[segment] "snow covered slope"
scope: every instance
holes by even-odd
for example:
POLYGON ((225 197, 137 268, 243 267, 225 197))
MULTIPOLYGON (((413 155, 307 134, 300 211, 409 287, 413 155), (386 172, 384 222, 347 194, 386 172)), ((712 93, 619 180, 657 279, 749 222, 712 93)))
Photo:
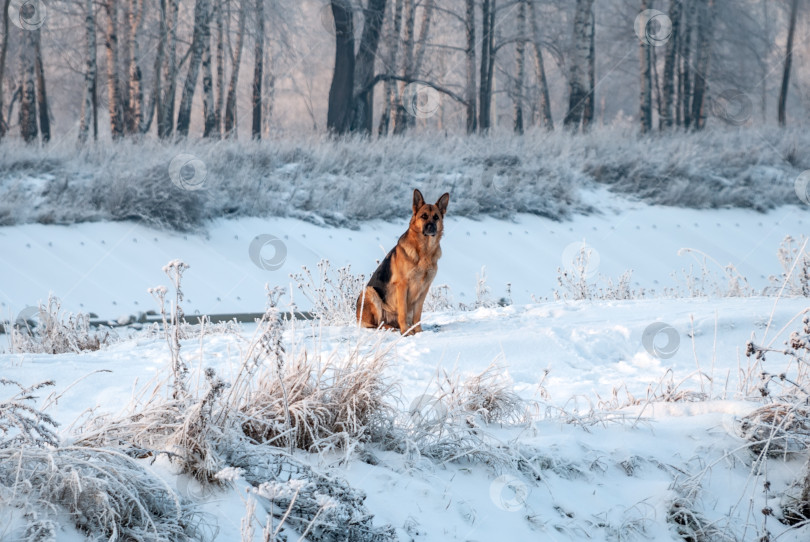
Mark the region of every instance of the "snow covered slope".
MULTIPOLYGON (((488 438, 520 450, 534 475, 502 471, 498 467, 462 460, 445 464, 371 448, 378 460, 375 465, 354 459, 345 463, 343 453, 298 457, 368 493, 366 505, 375 516, 375 524, 393 524, 401 540, 678 540, 671 520, 672 504, 690 487, 699 484, 700 490, 689 501, 717 530, 715 539, 751 540, 762 532, 762 510, 767 504, 762 477, 752 475, 753 456, 731 429, 736 417, 750 412, 758 403, 741 401, 752 382, 744 377, 750 366, 742 352, 753 331, 759 343, 779 345, 796 325, 795 315, 808 307, 807 299, 742 298, 731 299, 556 302, 428 315, 425 333, 407 339, 388 332, 384 341, 395 343, 390 375, 401 387, 402 409, 420 395, 435 393, 436 375, 446 372, 472 376, 496 361, 523 398, 539 403, 533 423, 513 429, 487 427, 488 438), (677 343, 664 357, 646 349, 641 336, 652 322, 664 322, 676 329, 677 343), (705 395, 706 401, 648 402, 647 397, 665 392, 669 384, 679 391, 705 395), (562 410, 583 419, 577 423, 563 423, 562 410), (631 396, 642 401, 632 406, 631 396)), ((48 378, 55 378, 57 391, 50 408, 68 438, 70 423, 88 408, 117 412, 144 383, 167 370, 170 357, 164 340, 140 337, 95 352, 78 355, 2 355, 0 361, 2 375, 29 384, 48 378)), ((245 483, 220 492, 196 493, 162 461, 153 464, 142 462, 203 506, 220 530, 219 540, 238 540, 245 483)), ((238 366, 240 346, 236 335, 210 335, 202 342, 191 338, 182 344, 189 362, 196 367, 214 367, 221 376, 232 375, 238 366)), ((326 352, 352 343, 354 336, 373 332, 349 327, 323 327, 300 323, 295 332, 297 341, 326 352)), ((773 495, 779 494, 800 472, 800 459, 772 460, 767 473, 773 495)), ((808 527, 784 533, 780 540, 806 540, 808 527)), ((780 372, 785 364, 774 357, 766 369, 780 372)), ((786 528, 771 518, 768 528, 775 535, 786 528)), ((290 344, 292 331, 288 329, 284 339, 290 344)))
MULTIPOLYGON (((339 451, 315 456, 297 452, 297 458, 364 491, 375 525, 392 524, 401 540, 680 540, 676 530, 694 513, 708 529, 707 540, 755 540, 767 531, 780 540, 808 540, 810 526, 790 530, 762 510, 779 507, 779 496, 799 476, 807 452, 768 460, 766 471, 753 469, 755 457, 733 429, 736 420, 762 404, 754 400, 759 372, 796 371, 775 355, 756 368, 743 353, 753 333, 758 344, 780 347, 808 308, 807 298, 757 296, 680 298, 675 295, 697 287, 679 271, 694 266, 690 275, 699 283, 704 269, 711 274, 708 287, 725 288, 724 265, 733 264, 757 293, 770 284, 768 277, 782 272, 776 251, 783 237, 807 234, 810 211, 789 206, 764 215, 741 210, 697 211, 630 205, 593 192, 594 204, 604 197, 603 213, 562 223, 525 215, 514 222, 460 220, 449 214, 437 284, 449 284, 456 302, 474 302, 477 275, 484 266, 494 300, 502 297, 511 283, 513 306, 426 314, 425 333, 405 338, 385 333, 394 355, 387 374, 398 386, 397 407, 406 412, 421 396, 434 394, 443 374, 471 377, 495 363, 520 396, 536 405, 531 423, 509 428, 491 425, 481 429, 484 438, 524 457, 520 472, 489 462, 457 460, 445 463, 371 447, 375 462, 339 451), (570 264, 571 247, 585 240, 593 250, 589 280, 633 270, 632 288, 656 289, 658 296, 616 301, 554 301, 558 267, 570 264), (684 246, 701 252, 678 253, 684 246)), ((156 308, 146 288, 169 283, 160 268, 177 257, 192 265, 184 277, 185 313, 263 310, 265 284, 288 286, 289 274, 327 257, 334 267, 351 264, 353 272, 369 273, 406 227, 405 218, 399 223, 370 222, 358 230, 328 229, 292 219, 216 221, 205 236, 171 234, 121 222, 56 226, 32 225, 0 228, 0 310, 5 318, 55 293, 69 310, 90 310, 108 318, 156 308), (251 241, 265 234, 281 240, 280 252, 270 244, 251 254, 251 241)), ((96 352, 80 354, 0 354, 0 376, 26 384, 55 379, 55 393, 39 401, 61 424, 61 435, 70 443, 73 422, 87 412, 117 412, 154 377, 165 378, 171 359, 165 340, 139 334, 96 352)), ((200 492, 163 459, 138 461, 202 508, 219 531, 218 540, 239 540, 247 482, 216 492, 200 492)), ((244 325, 239 334, 215 334, 183 341, 183 353, 194 368, 212 367, 226 379, 234 374, 252 325, 244 325)), ((327 353, 354 344, 356 337, 373 332, 348 326, 322 327, 313 321, 285 331, 285 345, 305 344, 314 352, 327 353)), ((0 539, 25 524, 19 510, 0 507, 0 539)), ((66 518, 59 528, 60 540, 81 540, 66 518)))
MULTIPOLYGON (((161 267, 176 257, 192 266, 185 282, 186 313, 260 312, 264 306, 264 284, 289 286, 289 275, 305 265, 312 269, 322 257, 329 260, 333 268, 351 264, 352 272, 369 275, 407 227, 408 205, 403 201, 403 219, 397 223, 371 222, 356 230, 325 228, 294 219, 255 219, 219 220, 210 225, 207 236, 162 232, 129 223, 88 223, 69 226, 30 225, 0 228, 0 313, 6 318, 55 294, 69 311, 90 311, 109 319, 157 308, 146 289, 166 282, 161 267), (250 254, 252 240, 274 236, 284 244, 279 253, 271 243, 256 245, 259 255, 271 264, 260 268, 250 254)), ((514 303, 528 303, 535 298, 553 298, 558 268, 569 264, 584 240, 594 253, 587 271, 594 281, 601 275, 615 278, 632 269, 632 287, 661 292, 666 288, 686 285, 681 269, 700 276, 703 256, 679 255, 680 248, 693 248, 709 255, 708 270, 725 281, 721 267, 732 263, 757 291, 768 285, 768 276, 782 272, 775 251, 786 234, 797 237, 810 231, 810 207, 789 206, 764 214, 738 209, 709 212, 629 204, 602 191, 585 193, 603 214, 578 217, 563 223, 525 214, 512 223, 490 219, 478 221, 453 217, 451 201, 443 243, 443 255, 434 285, 449 284, 455 302, 474 302, 477 277, 483 267, 495 301, 504 296, 509 282, 514 303)), ((296 298, 300 308, 307 308, 306 299, 296 298)))

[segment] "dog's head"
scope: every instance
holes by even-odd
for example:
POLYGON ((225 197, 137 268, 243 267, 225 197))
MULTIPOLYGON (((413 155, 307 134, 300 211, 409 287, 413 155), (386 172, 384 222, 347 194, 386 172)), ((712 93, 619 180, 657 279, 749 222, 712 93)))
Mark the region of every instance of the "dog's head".
POLYGON ((411 228, 425 236, 441 236, 443 229, 443 219, 446 213, 449 200, 449 193, 443 194, 435 204, 427 204, 419 190, 415 188, 413 198, 413 215, 411 219, 411 228))

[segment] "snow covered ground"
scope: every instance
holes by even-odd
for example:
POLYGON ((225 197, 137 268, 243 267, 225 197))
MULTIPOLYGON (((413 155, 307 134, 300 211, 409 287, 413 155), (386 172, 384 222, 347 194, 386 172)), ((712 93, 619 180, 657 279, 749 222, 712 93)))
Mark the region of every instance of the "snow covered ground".
MULTIPOLYGON (((538 402, 535 422, 515 428, 487 427, 489 437, 519 449, 536 469, 539 479, 463 461, 444 464, 373 449, 379 460, 375 466, 359 460, 344 462, 342 453, 299 457, 367 492, 366 504, 378 524, 393 524, 401 540, 677 540, 673 525, 667 522, 668 510, 678 495, 675 482, 688 484, 693 476, 701 477, 696 509, 731 539, 752 540, 762 531, 763 478, 751 475, 754 456, 732 429, 735 417, 750 413, 759 403, 742 400, 752 382, 742 378, 750 363, 743 355, 745 342, 753 331, 759 341, 784 341, 785 332, 777 333, 808 305, 799 299, 747 298, 743 299, 657 300, 607 302, 556 302, 429 315, 425 334, 403 339, 390 332, 385 340, 396 342, 390 376, 401 385, 401 409, 421 396, 436 393, 436 375, 444 371, 464 376, 479 373, 495 361, 525 399, 538 402), (677 330, 679 346, 667 360, 648 352, 642 343, 643 330, 653 321, 667 322, 677 330), (671 381, 678 391, 703 392, 712 400, 647 403, 646 396, 663 393, 671 381), (587 418, 593 408, 595 418, 578 424, 563 423, 558 408, 587 418), (629 394, 642 401, 626 407, 629 394)), ((87 409, 116 412, 129 402, 132 392, 168 367, 170 356, 164 340, 139 338, 91 353, 58 355, 6 354, 1 359, 3 376, 28 384, 53 377, 58 395, 48 410, 60 421, 69 443, 69 425, 87 409)), ((181 492, 200 501, 220 531, 219 540, 237 540, 244 511, 244 481, 229 490, 198 494, 162 460, 152 465, 146 459, 141 463, 163 476, 181 492)), ((234 335, 211 335, 201 344, 194 338, 183 342, 191 365, 214 368, 226 378, 238 368, 240 343, 234 335)), ((330 350, 351 342, 356 334, 372 333, 345 327, 320 329, 299 323, 296 340, 330 350)), ((801 459, 771 460, 768 473, 772 494, 777 495, 800 473, 801 459)), ((808 530, 790 531, 779 539, 805 540, 808 530)), ((786 528, 771 518, 768 529, 775 534, 786 528)), ((770 370, 781 371, 786 364, 774 357, 770 370)))
MULTIPOLYGON (((733 429, 736 420, 762 404, 751 400, 760 370, 796 371, 774 354, 763 367, 753 367, 744 354, 747 340, 779 347, 800 324, 808 299, 769 296, 688 298, 671 296, 623 300, 554 300, 557 273, 571 244, 585 240, 599 255, 591 279, 634 271, 632 286, 662 293, 676 287, 685 296, 690 287, 680 271, 695 263, 692 275, 699 278, 703 262, 677 252, 686 246, 713 257, 707 265, 721 290, 727 286, 721 267, 731 262, 757 293, 770 284, 768 277, 782 272, 775 251, 784 236, 806 234, 810 211, 790 206, 763 215, 741 210, 706 211, 660 208, 618 202, 599 192, 593 199, 604 198, 603 213, 562 223, 524 215, 514 222, 448 218, 437 284, 449 284, 456 302, 475 301, 476 274, 484 267, 494 300, 505 295, 505 283, 511 283, 513 305, 426 314, 426 332, 406 339, 387 332, 384 341, 394 345, 388 376, 398 384, 399 407, 405 410, 436 391, 442 374, 473 376, 495 363, 521 397, 536 405, 532 422, 514 427, 486 426, 485 437, 524 456, 526 469, 516 470, 462 460, 444 463, 370 447, 376 462, 336 452, 296 457, 364 491, 375 525, 392 524, 400 540, 681 540, 672 519, 673 503, 684 502, 710 526, 706 540, 757 540, 766 530, 781 540, 808 540, 810 527, 791 530, 761 510, 779 507, 779 495, 799 476, 807 453, 767 460, 767 477, 752 467, 756 457, 733 429)), ((185 276, 186 312, 261 311, 264 307, 264 283, 287 286, 289 273, 326 257, 335 266, 351 264, 353 272, 370 272, 405 227, 403 223, 371 223, 358 230, 325 229, 291 219, 244 219, 212 223, 208 237, 168 234, 121 222, 56 226, 31 225, 0 228, 0 309, 10 315, 55 293, 69 310, 90 310, 108 318, 156 308, 145 288, 169 283, 160 267, 178 257, 191 265, 185 276), (266 233, 283 240, 286 258, 277 270, 260 269, 249 256, 251 239, 266 233)), ((72 423, 88 410, 117 412, 153 377, 166 374, 171 356, 164 340, 139 334, 98 351, 80 354, 0 354, 0 376, 28 384, 54 378, 55 392, 40 401, 60 423, 61 435, 70 443, 72 423)), ((247 483, 238 480, 231 489, 203 493, 162 459, 153 463, 138 460, 208 512, 207 520, 219 528, 217 540, 239 540, 247 483)), ((256 326, 244 325, 240 335, 214 334, 182 342, 187 361, 196 368, 212 367, 226 379, 236 371, 244 341, 256 326)), ((357 337, 373 332, 348 326, 321 327, 315 321, 285 329, 285 344, 325 352, 352 346, 357 337)), ((0 508, 0 540, 17 540, 23 520, 16 509, 0 508)), ((65 521, 58 540, 81 539, 65 521)), ((270 248, 262 257, 275 261, 279 253, 270 248)))
MULTIPOLYGON (((351 264, 352 272, 369 275, 407 227, 410 208, 405 201, 400 222, 369 222, 358 230, 324 228, 291 218, 219 220, 209 226, 207 236, 156 231, 133 223, 87 223, 65 226, 35 224, 0 228, 0 314, 4 319, 47 299, 49 292, 60 298, 66 310, 92 312, 107 320, 157 308, 147 289, 165 282, 161 267, 176 257, 192 266, 185 282, 186 313, 262 312, 264 305, 264 284, 290 286, 289 274, 300 271, 302 264, 313 270, 320 259, 329 259, 333 268, 351 264), (260 236, 273 236, 283 243, 279 253, 271 243, 255 245, 269 265, 257 266, 251 257, 251 243, 260 236)), ((704 263, 698 253, 678 253, 681 248, 695 249, 712 257, 706 267, 724 288, 723 267, 732 263, 758 293, 769 284, 768 277, 782 272, 775 252, 786 234, 796 238, 809 231, 810 207, 787 206, 765 214, 739 209, 708 211, 657 207, 630 203, 603 191, 582 193, 585 200, 601 210, 601 214, 577 217, 566 223, 523 214, 513 222, 486 219, 478 221, 453 217, 451 199, 443 243, 443 255, 434 285, 448 284, 456 302, 475 302, 477 277, 484 267, 494 300, 504 296, 509 282, 514 303, 528 303, 535 299, 553 298, 558 268, 568 265, 584 241, 593 252, 587 273, 594 282, 601 276, 616 278, 632 269, 632 287, 663 293, 664 288, 681 288, 681 295, 687 294, 685 274, 699 277, 704 263)), ((307 301, 299 296, 295 299, 300 308, 307 308, 307 301)), ((428 200, 439 194, 426 194, 428 200)))

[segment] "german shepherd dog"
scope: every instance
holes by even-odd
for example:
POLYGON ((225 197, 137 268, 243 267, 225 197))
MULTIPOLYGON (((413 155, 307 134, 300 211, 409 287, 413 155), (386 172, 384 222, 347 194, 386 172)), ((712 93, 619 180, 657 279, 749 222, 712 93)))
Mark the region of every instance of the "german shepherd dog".
POLYGON ((371 277, 366 287, 357 299, 357 319, 363 327, 372 328, 398 329, 401 333, 409 335, 422 331, 421 324, 422 308, 430 286, 437 272, 437 263, 441 255, 440 241, 443 233, 443 223, 450 197, 448 193, 443 194, 434 205, 425 203, 422 193, 416 188, 413 195, 413 212, 408 229, 399 239, 398 243, 386 256, 371 277))

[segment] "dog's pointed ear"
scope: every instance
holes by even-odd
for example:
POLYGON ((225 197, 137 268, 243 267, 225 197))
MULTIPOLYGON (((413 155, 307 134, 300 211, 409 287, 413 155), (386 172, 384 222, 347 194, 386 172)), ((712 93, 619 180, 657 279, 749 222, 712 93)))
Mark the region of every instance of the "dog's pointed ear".
POLYGON ((450 197, 449 193, 444 193, 439 199, 436 204, 440 211, 443 217, 446 213, 450 197))
POLYGON ((424 198, 421 192, 415 188, 413 196, 413 213, 416 214, 421 208, 425 202, 424 198))

